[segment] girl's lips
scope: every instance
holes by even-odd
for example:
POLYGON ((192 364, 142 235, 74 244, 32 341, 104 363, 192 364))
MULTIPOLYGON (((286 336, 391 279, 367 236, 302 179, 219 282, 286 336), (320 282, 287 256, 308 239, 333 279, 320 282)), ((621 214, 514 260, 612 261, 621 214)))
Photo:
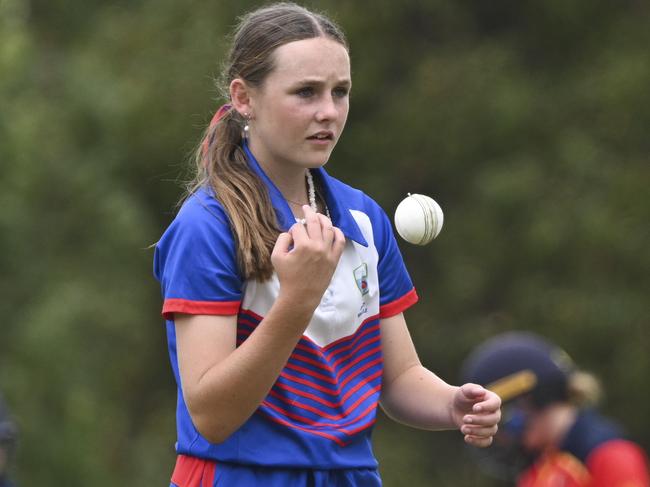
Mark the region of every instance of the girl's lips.
POLYGON ((333 144, 331 139, 307 139, 307 142, 313 147, 324 148, 328 147, 333 144))
POLYGON ((333 141, 333 139, 331 138, 320 138, 310 137, 306 139, 309 143, 318 146, 326 146, 330 145, 333 141))
POLYGON ((329 131, 320 131, 306 138, 309 140, 326 141, 334 140, 334 136, 333 132, 329 131))

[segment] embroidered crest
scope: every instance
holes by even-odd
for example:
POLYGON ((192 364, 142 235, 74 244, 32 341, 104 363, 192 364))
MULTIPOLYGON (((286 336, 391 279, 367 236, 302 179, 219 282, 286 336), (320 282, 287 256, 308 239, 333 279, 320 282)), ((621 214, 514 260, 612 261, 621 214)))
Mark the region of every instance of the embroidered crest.
POLYGON ((362 296, 366 295, 369 291, 368 284, 368 271, 366 262, 361 264, 361 265, 354 269, 353 273, 358 288, 362 296))

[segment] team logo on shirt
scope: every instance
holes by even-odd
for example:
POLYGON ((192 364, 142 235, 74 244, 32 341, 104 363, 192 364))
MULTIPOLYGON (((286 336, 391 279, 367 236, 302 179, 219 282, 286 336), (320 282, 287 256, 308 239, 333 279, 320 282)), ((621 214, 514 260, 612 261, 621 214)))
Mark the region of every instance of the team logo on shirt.
POLYGON ((362 315, 367 313, 368 311, 368 307, 366 302, 364 301, 361 306, 358 313, 357 314, 357 318, 361 317, 362 315))
POLYGON ((358 288, 362 296, 366 295, 369 291, 368 284, 368 269, 366 263, 362 263, 361 265, 354 269, 353 273, 358 288))

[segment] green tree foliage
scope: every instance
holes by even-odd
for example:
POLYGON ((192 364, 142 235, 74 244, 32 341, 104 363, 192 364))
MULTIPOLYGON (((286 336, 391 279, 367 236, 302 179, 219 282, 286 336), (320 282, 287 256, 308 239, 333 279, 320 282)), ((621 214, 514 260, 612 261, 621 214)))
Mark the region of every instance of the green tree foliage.
MULTIPOLYGON (((488 2, 437 0, 354 2, 332 0, 309 3, 337 17, 349 36, 353 66, 352 109, 345 134, 327 170, 374 196, 390 214, 407 192, 431 194, 445 209, 445 227, 439 239, 422 249, 400 243, 422 301, 406 315, 423 362, 453 383, 464 355, 481 340, 503 330, 530 328, 563 345, 579 364, 601 376, 607 393, 605 411, 619 419, 646 448, 650 447, 650 423, 646 420, 648 355, 648 253, 650 84, 648 5, 643 2, 572 1, 488 2)), ((0 276, 0 385, 19 424, 21 436, 15 474, 22 485, 166 485, 173 463, 175 388, 169 368, 157 285, 151 275, 152 246, 171 219, 189 169, 188 157, 219 101, 214 85, 235 18, 259 2, 143 0, 133 2, 0 0, 0 276)), ((458 434, 414 431, 381 419, 374 438, 387 486, 497 485, 470 464, 458 434)))

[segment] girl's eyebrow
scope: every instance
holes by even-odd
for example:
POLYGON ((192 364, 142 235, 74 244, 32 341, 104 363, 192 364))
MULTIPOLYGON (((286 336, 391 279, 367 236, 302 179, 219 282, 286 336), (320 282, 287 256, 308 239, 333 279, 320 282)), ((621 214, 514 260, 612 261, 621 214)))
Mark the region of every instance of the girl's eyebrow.
MULTIPOLYGON (((324 80, 320 78, 304 78, 292 84, 297 85, 321 86, 325 84, 324 80)), ((349 86, 352 84, 349 78, 341 78, 336 84, 338 85, 349 86)))

